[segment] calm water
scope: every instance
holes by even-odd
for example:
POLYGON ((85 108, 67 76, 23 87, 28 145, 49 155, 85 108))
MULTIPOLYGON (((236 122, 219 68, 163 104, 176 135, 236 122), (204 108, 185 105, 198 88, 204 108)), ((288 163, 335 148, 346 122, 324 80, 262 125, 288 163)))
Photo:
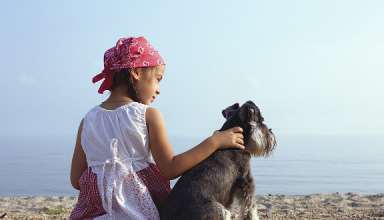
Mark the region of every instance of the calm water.
MULTIPOLYGON (((384 137, 367 137, 345 136, 336 137, 324 136, 292 136, 288 137, 278 137, 278 144, 275 154, 268 158, 252 158, 252 172, 256 182, 256 194, 260 195, 269 193, 276 194, 305 194, 312 193, 345 192, 374 193, 384 192, 384 137)), ((72 156, 74 142, 74 138, 0 138, 0 153, 0 196, 41 195, 74 195, 78 193, 71 188, 69 180, 70 161, 72 156)), ((192 146, 198 144, 200 140, 173 138, 171 140, 176 153, 180 153, 192 146)))

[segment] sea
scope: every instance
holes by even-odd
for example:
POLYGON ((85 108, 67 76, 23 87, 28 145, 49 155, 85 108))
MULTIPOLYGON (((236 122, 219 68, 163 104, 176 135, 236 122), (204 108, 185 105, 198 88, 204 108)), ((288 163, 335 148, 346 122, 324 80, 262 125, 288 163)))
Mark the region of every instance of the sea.
MULTIPOLYGON (((274 152, 270 157, 255 157, 251 159, 251 169, 256 187, 256 195, 278 194, 293 195, 299 195, 319 193, 342 193, 353 192, 363 194, 384 193, 384 136, 376 135, 368 136, 346 135, 286 135, 277 137, 278 143, 274 152)), ((77 195, 78 191, 72 188, 69 178, 71 160, 75 142, 75 137, 0 137, 0 196, 54 196, 77 195)), ((176 153, 181 153, 200 143, 204 139, 194 138, 171 137, 170 141, 176 153)), ((173 180, 170 185, 174 185, 177 180, 173 180)))

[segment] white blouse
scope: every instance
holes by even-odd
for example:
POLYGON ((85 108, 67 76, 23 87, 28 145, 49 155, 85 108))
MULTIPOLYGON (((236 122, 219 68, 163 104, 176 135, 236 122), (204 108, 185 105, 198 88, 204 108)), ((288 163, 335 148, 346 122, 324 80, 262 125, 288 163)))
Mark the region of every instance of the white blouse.
POLYGON ((137 102, 132 102, 112 110, 107 110, 97 105, 89 111, 84 118, 81 136, 81 143, 86 156, 88 165, 97 176, 98 189, 100 194, 103 207, 107 214, 94 218, 95 220, 108 219, 159 219, 159 214, 147 188, 141 180, 136 174, 136 172, 149 166, 149 163, 155 163, 149 149, 148 142, 148 133, 145 118, 145 112, 148 106, 137 102))

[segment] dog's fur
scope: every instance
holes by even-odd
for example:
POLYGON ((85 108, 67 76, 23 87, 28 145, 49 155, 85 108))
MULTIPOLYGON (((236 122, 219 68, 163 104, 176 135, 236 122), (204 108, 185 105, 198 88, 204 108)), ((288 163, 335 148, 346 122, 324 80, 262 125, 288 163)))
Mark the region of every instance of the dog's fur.
POLYGON ((183 174, 173 188, 167 200, 160 209, 161 219, 168 220, 187 219, 196 220, 205 219, 209 220, 224 219, 258 219, 254 193, 255 186, 250 169, 250 160, 251 156, 269 156, 275 147, 276 141, 273 132, 262 122, 264 121, 259 109, 251 100, 239 107, 238 102, 222 111, 223 116, 227 119, 220 131, 222 131, 239 125, 243 130, 245 150, 235 148, 216 151, 208 158, 190 170, 183 174))

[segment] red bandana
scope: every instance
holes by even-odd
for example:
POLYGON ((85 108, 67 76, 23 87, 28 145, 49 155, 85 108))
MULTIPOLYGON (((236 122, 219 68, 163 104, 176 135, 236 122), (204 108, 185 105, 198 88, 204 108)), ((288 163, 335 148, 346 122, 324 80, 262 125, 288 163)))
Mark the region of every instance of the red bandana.
POLYGON ((161 65, 164 65, 165 63, 163 59, 160 55, 150 44, 144 37, 130 37, 128 38, 121 38, 117 41, 116 46, 109 49, 105 52, 104 57, 104 68, 102 72, 97 75, 93 77, 92 82, 94 83, 102 79, 104 79, 98 91, 101 95, 105 90, 111 89, 113 78, 114 73, 122 69, 128 68, 149 67, 161 65))

